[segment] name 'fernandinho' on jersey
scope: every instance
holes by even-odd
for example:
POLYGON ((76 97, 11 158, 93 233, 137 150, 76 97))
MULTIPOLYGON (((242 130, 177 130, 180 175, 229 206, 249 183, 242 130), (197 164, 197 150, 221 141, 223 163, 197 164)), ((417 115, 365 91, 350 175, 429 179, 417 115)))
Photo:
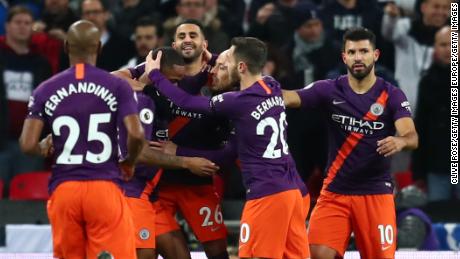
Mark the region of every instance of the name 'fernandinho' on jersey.
POLYGON ((82 93, 93 94, 101 98, 107 105, 112 112, 116 112, 118 103, 116 96, 107 88, 101 85, 96 84, 92 82, 79 82, 76 84, 70 83, 67 87, 63 87, 56 90, 54 94, 51 95, 45 103, 45 112, 48 116, 52 116, 59 103, 60 103, 66 98, 76 93, 82 93))
POLYGON ((284 101, 282 97, 280 96, 274 96, 270 98, 268 98, 266 99, 256 106, 256 110, 255 110, 251 112, 251 116, 257 120, 260 120, 261 116, 266 112, 272 108, 276 106, 279 106, 284 107, 284 101))

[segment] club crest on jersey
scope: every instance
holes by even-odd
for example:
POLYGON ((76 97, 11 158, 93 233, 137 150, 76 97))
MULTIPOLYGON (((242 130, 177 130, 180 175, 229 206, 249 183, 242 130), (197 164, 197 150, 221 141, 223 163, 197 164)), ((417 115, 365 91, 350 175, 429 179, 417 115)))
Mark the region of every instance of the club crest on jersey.
POLYGON ((145 229, 141 229, 139 232, 139 236, 141 240, 145 240, 149 239, 150 235, 150 234, 149 230, 145 229))
POLYGON ((370 110, 371 113, 376 116, 381 116, 379 115, 383 114, 384 108, 382 104, 378 103, 375 103, 371 105, 370 110))
POLYGON ((145 108, 141 110, 139 114, 140 120, 145 124, 149 124, 153 122, 154 116, 154 115, 151 109, 145 108))

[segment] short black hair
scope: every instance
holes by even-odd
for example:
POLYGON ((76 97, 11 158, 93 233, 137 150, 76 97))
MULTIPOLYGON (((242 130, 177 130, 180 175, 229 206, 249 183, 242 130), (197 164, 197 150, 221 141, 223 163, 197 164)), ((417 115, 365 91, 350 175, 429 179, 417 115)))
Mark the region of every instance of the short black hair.
POLYGON ((366 28, 361 27, 357 27, 355 28, 351 28, 346 31, 343 36, 342 50, 345 50, 345 45, 347 41, 354 41, 369 40, 369 41, 374 49, 376 49, 376 37, 374 33, 370 30, 366 28))
POLYGON ((176 35, 178 27, 185 24, 192 24, 198 26, 204 38, 206 38, 206 37, 203 24, 199 21, 195 19, 185 19, 185 20, 176 25, 174 32, 174 36, 176 35))
POLYGON ((15 16, 19 14, 27 14, 31 16, 32 18, 32 20, 34 20, 34 16, 32 11, 28 7, 21 5, 17 5, 10 8, 9 9, 7 15, 6 22, 9 23, 14 17, 15 16))
POLYGON ((136 20, 135 29, 138 27, 145 27, 152 26, 156 28, 156 33, 158 37, 161 37, 163 34, 163 27, 154 19, 148 16, 143 16, 136 20))
POLYGON ((235 47, 234 53, 236 61, 243 61, 247 64, 249 72, 254 75, 260 73, 265 65, 267 58, 267 47, 265 43, 258 39, 253 37, 234 37, 231 41, 231 45, 235 47))
POLYGON ((161 68, 169 68, 173 68, 174 65, 179 65, 184 66, 185 62, 183 58, 174 48, 167 46, 163 47, 160 47, 153 50, 152 54, 152 58, 156 58, 158 51, 162 51, 162 55, 160 63, 161 68))

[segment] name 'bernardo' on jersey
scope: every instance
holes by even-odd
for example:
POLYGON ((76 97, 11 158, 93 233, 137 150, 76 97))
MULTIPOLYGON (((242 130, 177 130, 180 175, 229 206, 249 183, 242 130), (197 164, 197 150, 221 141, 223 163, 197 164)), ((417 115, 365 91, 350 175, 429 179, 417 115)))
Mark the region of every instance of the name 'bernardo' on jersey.
POLYGON ((101 98, 107 105, 112 112, 115 112, 117 109, 117 101, 115 96, 106 88, 104 86, 98 85, 92 82, 78 82, 78 85, 76 86, 72 83, 67 86, 56 90, 55 94, 51 95, 45 104, 45 113, 50 116, 52 116, 54 111, 62 100, 76 93, 82 93, 93 94, 101 98))
POLYGON ((257 120, 260 120, 261 116, 266 112, 272 108, 276 106, 279 106, 284 107, 284 101, 282 97, 278 96, 274 96, 272 97, 267 99, 262 102, 258 105, 256 106, 256 110, 255 110, 251 112, 251 116, 257 120))
POLYGON ((340 124, 341 127, 345 130, 349 131, 364 134, 371 135, 375 132, 374 131, 383 129, 385 125, 384 123, 377 121, 371 121, 359 119, 349 116, 336 114, 332 114, 332 120, 340 124))

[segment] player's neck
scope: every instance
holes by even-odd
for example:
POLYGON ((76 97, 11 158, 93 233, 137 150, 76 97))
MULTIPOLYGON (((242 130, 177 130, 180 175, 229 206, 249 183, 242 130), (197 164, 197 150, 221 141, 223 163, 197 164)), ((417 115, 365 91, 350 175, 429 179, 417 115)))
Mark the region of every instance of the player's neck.
POLYGON ((355 93, 359 94, 363 94, 370 90, 375 83, 377 79, 374 72, 372 71, 364 78, 360 80, 356 79, 356 78, 349 74, 348 77, 348 81, 350 86, 355 93))
POLYGON ((95 66, 96 64, 96 60, 97 60, 96 56, 92 55, 87 57, 81 57, 69 55, 69 62, 71 66, 73 66, 79 63, 86 63, 95 66))
POLYGON ((201 71, 203 64, 203 59, 200 57, 185 66, 185 74, 188 76, 193 76, 197 74, 201 71))
POLYGON ((241 76, 240 85, 240 90, 244 90, 248 88, 258 81, 262 79, 262 75, 260 74, 252 75, 248 73, 249 74, 243 75, 241 76))

